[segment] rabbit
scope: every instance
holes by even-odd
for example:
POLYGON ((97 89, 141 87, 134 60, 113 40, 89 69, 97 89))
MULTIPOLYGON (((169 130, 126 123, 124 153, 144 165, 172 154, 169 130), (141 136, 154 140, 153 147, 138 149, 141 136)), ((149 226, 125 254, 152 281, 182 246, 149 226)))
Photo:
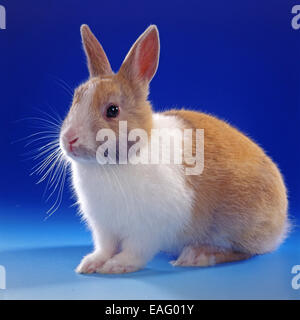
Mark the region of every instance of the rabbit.
POLYGON ((150 25, 133 45, 117 73, 113 72, 104 50, 87 25, 81 25, 82 44, 87 58, 89 79, 75 90, 72 104, 60 130, 60 146, 71 167, 73 187, 82 217, 91 230, 94 246, 93 252, 84 257, 76 269, 77 273, 128 273, 142 269, 160 251, 169 252, 177 258, 169 262, 174 266, 186 267, 190 266, 207 267, 217 264, 247 259, 253 256, 270 252, 276 249, 285 238, 289 228, 287 213, 287 191, 280 171, 274 163, 257 144, 238 130, 216 117, 196 111, 174 110, 154 113, 148 98, 150 82, 157 70, 160 51, 159 33, 156 25, 150 25), (141 127, 149 136, 154 128, 204 129, 204 165, 202 173, 197 175, 185 174, 186 164, 132 164, 128 163, 100 164, 97 160, 97 150, 100 144, 97 133, 101 129, 114 130, 118 141, 121 121, 127 121, 128 131, 141 127))

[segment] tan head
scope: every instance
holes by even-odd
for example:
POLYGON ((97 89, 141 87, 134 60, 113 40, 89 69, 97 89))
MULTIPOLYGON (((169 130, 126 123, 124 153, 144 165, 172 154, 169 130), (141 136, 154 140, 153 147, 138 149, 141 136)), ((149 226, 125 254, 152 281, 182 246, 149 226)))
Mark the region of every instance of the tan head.
POLYGON ((159 56, 159 36, 157 28, 153 25, 149 26, 133 45, 117 73, 113 72, 104 50, 87 25, 81 26, 81 33, 83 44, 87 59, 90 76, 89 80, 82 84, 75 90, 73 102, 69 112, 62 126, 60 136, 60 144, 62 149, 67 156, 75 160, 95 160, 96 151, 99 144, 96 140, 96 136, 98 131, 105 128, 111 129, 115 132, 118 140, 119 128, 119 121, 127 121, 128 132, 132 129, 138 128, 145 129, 149 134, 152 126, 152 111, 150 103, 147 101, 149 84, 156 72, 158 66, 159 56))

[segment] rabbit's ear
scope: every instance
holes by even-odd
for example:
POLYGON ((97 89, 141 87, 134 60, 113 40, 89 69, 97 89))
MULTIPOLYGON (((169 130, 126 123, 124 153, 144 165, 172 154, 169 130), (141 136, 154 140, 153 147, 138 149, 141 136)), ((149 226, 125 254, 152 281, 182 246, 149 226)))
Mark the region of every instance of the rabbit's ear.
POLYGON ((150 82, 156 72, 158 66, 160 47, 158 28, 154 25, 150 25, 146 30, 137 40, 131 48, 124 61, 121 67, 119 72, 129 80, 135 82, 150 82))
POLYGON ((104 51, 101 45, 93 34, 90 29, 87 25, 82 25, 80 31, 81 29, 81 34, 83 45, 87 58, 89 72, 91 77, 100 76, 110 75, 113 73, 110 64, 104 51))

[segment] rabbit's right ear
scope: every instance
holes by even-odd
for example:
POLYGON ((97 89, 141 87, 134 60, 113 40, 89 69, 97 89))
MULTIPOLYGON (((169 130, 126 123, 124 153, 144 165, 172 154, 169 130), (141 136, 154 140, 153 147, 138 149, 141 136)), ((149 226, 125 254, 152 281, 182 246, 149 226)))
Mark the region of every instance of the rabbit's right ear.
POLYGON ((87 25, 82 25, 80 31, 81 29, 81 34, 83 45, 87 58, 89 72, 91 77, 104 76, 113 74, 110 64, 104 51, 101 45, 93 34, 90 29, 87 25))

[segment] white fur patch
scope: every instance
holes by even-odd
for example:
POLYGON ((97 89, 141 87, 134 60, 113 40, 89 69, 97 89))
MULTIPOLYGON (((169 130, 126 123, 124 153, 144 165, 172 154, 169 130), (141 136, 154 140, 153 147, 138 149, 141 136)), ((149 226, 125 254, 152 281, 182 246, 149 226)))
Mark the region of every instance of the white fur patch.
MULTIPOLYGON (((76 191, 83 216, 87 221, 93 232, 96 249, 100 248, 105 243, 105 239, 117 240, 122 244, 126 243, 137 255, 143 256, 146 261, 160 250, 177 251, 181 249, 184 244, 181 238, 182 233, 191 222, 192 212, 193 191, 186 186, 185 182, 184 169, 182 165, 103 165, 87 163, 72 162, 73 176, 73 184, 76 191)), ((181 127, 181 123, 177 118, 160 115, 154 115, 154 128, 170 128, 181 127)))
POLYGON ((71 128, 75 131, 77 136, 80 137, 80 141, 77 143, 83 144, 86 148, 91 150, 95 149, 96 145, 96 141, 93 133, 90 128, 91 124, 91 120, 90 107, 94 93, 96 89, 96 81, 90 81, 83 85, 84 91, 81 98, 73 107, 72 112, 69 113, 66 119, 66 122, 64 126, 64 130, 61 134, 61 136, 71 128))

